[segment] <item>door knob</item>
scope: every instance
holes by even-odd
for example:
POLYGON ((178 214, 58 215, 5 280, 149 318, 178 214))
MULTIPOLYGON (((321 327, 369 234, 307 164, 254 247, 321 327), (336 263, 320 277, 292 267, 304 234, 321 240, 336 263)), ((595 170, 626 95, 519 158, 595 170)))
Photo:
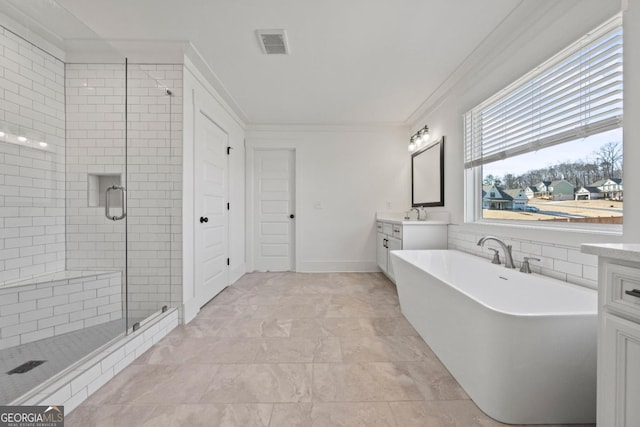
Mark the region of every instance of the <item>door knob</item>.
POLYGON ((206 217, 200 217, 200 223, 206 223, 208 222, 208 218, 206 217))
POLYGON ((290 214, 289 217, 289 218, 294 219, 295 217, 295 215, 294 214, 290 214))

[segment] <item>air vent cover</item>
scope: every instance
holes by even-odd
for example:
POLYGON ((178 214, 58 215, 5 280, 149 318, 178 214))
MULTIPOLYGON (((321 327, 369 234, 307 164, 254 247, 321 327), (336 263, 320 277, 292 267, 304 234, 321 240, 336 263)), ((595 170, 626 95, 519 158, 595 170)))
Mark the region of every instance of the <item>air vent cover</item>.
POLYGON ((285 31, 280 29, 281 30, 256 30, 256 31, 261 49, 266 55, 279 54, 289 54, 289 50, 285 31))

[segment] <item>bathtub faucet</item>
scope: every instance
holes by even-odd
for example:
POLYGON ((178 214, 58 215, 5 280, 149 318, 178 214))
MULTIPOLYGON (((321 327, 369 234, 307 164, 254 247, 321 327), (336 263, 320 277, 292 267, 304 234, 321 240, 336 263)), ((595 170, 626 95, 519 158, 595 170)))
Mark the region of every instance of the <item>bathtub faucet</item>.
POLYGON ((492 236, 484 236, 478 241, 477 245, 482 247, 487 240, 492 240, 499 244, 502 248, 504 252, 505 258, 505 268, 516 268, 513 262, 512 253, 512 245, 506 245, 504 242, 497 238, 492 236))

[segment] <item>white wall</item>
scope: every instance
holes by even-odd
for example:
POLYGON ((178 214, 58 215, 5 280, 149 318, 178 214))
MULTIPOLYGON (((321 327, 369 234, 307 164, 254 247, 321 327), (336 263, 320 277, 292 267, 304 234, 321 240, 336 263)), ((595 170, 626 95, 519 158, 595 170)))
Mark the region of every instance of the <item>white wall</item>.
MULTIPOLYGON (((292 127, 256 127, 247 131, 247 149, 249 154, 247 164, 247 201, 253 200, 251 185, 251 150, 262 148, 294 148, 296 155, 296 270, 306 272, 335 271, 376 271, 375 211, 404 211, 410 207, 410 159, 407 149, 408 129, 401 127, 379 127, 361 128, 297 126, 292 127)), ((248 249, 253 250, 253 227, 252 218, 248 216, 247 227, 248 249)), ((248 212, 254 211, 249 203, 248 212)), ((253 259, 250 252, 248 259, 253 259)))
MULTIPOLYGON (((543 258, 538 267, 532 267, 535 271, 564 280, 592 287, 596 286, 596 257, 579 254, 579 244, 589 242, 612 242, 621 241, 622 235, 563 231, 493 225, 464 224, 463 135, 462 115, 467 111, 518 78, 603 22, 620 10, 620 2, 616 0, 586 0, 569 9, 560 7, 542 15, 541 20, 513 35, 505 34, 502 39, 511 41, 500 50, 494 48, 490 62, 480 61, 456 84, 420 118, 413 124, 416 129, 427 122, 434 136, 446 135, 448 143, 445 156, 446 186, 445 191, 446 209, 451 211, 453 225, 449 227, 449 247, 489 257, 488 249, 481 250, 475 245, 479 236, 489 234, 496 235, 513 244, 516 262, 529 255, 543 258)), ((624 240, 638 240, 638 227, 635 223, 640 215, 640 207, 637 201, 638 188, 634 185, 640 181, 629 166, 625 167, 625 211, 624 240)), ((625 27, 625 61, 632 61, 640 47, 637 34, 638 19, 625 27)), ((625 124, 625 165, 629 165, 634 158, 640 158, 640 151, 632 138, 640 132, 632 128, 627 120, 625 124)), ((633 82, 640 74, 632 71, 633 62, 625 64, 625 117, 633 117, 633 111, 628 102, 633 95, 630 90, 639 84, 633 82)))
POLYGON ((184 323, 189 322, 200 309, 197 305, 194 275, 194 225, 196 217, 194 209, 194 152, 195 140, 194 129, 195 109, 197 105, 227 133, 231 151, 228 165, 229 177, 229 201, 231 208, 229 212, 229 231, 228 235, 230 264, 229 273, 229 284, 233 283, 246 272, 245 255, 245 212, 244 125, 223 100, 197 67, 189 58, 185 56, 184 72, 184 110, 183 157, 184 161, 183 190, 183 220, 184 224, 183 247, 184 260, 183 267, 183 309, 184 323))

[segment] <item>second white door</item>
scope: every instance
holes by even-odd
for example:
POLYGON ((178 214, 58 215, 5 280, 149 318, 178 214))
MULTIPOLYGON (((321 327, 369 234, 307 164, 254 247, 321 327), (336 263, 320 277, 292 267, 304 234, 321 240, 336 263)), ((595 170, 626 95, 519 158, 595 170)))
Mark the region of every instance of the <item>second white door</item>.
POLYGON ((255 210, 254 227, 255 231, 254 250, 254 269, 260 271, 289 271, 294 270, 295 201, 294 196, 295 178, 295 163, 294 150, 256 150, 254 157, 254 202, 255 210))

